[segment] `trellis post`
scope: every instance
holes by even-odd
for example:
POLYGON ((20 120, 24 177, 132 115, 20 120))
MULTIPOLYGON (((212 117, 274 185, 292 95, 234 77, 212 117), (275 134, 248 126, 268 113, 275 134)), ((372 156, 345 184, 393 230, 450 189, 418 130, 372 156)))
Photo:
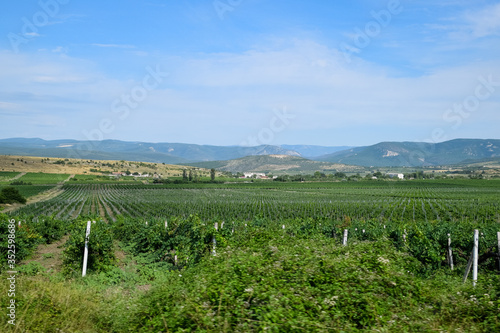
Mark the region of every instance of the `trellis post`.
POLYGON ((84 256, 83 261, 82 277, 85 277, 86 275, 87 266, 88 256, 88 242, 90 233, 91 225, 91 221, 88 221, 87 224, 85 240, 84 256))
POLYGON ((452 253, 451 242, 450 234, 448 234, 448 260, 451 270, 455 269, 454 268, 453 259, 452 253))

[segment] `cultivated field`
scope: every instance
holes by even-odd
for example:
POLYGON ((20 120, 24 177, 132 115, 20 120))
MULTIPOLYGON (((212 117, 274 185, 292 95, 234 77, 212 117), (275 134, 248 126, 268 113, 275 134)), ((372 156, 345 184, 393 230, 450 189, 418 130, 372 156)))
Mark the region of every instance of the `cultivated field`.
MULTIPOLYGON (((265 182, 222 184, 136 184, 66 181, 51 198, 29 204, 1 216, 4 234, 8 218, 20 222, 16 234, 19 265, 20 324, 27 330, 57 328, 66 331, 111 332, 154 332, 165 331, 248 332, 268 330, 273 332, 388 331, 448 331, 491 332, 500 329, 500 288, 497 234, 500 229, 500 180, 453 180, 290 182, 265 182), (479 229, 479 278, 474 288, 470 281, 463 283, 463 274, 472 250, 474 229, 479 229), (88 276, 81 278, 87 220, 97 221, 90 226, 88 276), (450 265, 450 242, 454 269, 450 265), (33 290, 44 289, 42 297, 33 290), (343 245, 346 230, 348 243, 343 245)), ((0 299, 6 301, 6 290, 1 290, 0 299)), ((6 253, 1 252, 4 271, 6 253)), ((0 324, 9 329, 5 317, 0 324)))

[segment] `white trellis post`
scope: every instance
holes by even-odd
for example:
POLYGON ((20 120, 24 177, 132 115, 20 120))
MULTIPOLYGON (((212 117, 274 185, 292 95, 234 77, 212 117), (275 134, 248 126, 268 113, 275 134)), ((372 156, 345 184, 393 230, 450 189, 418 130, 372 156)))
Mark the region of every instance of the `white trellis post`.
POLYGON ((477 279, 478 261, 478 244, 479 232, 476 228, 476 230, 474 230, 474 243, 471 255, 468 262, 465 272, 463 280, 464 283, 466 281, 471 268, 472 266, 473 272, 473 286, 477 285, 476 284, 477 279))
POLYGON ((86 231, 85 242, 84 255, 83 262, 82 277, 85 277, 86 275, 87 266, 88 256, 88 241, 90 233, 91 225, 91 221, 88 221, 86 231))
POLYGON ((479 232, 476 228, 476 230, 474 230, 474 238, 473 257, 473 286, 477 285, 476 284, 478 272, 478 246, 479 232))
MULTIPOLYGON (((215 257, 216 254, 216 238, 214 233, 213 238, 213 250, 212 252, 215 257)), ((216 233, 218 230, 218 224, 216 221, 215 226, 216 233)))
POLYGON ((454 268, 453 259, 452 253, 451 242, 450 234, 448 234, 448 259, 451 270, 455 269, 454 268))
POLYGON ((499 271, 500 269, 500 232, 497 232, 498 248, 498 253, 499 267, 499 271))
POLYGON ((348 231, 348 229, 346 229, 344 230, 343 239, 343 244, 344 246, 347 245, 348 231))

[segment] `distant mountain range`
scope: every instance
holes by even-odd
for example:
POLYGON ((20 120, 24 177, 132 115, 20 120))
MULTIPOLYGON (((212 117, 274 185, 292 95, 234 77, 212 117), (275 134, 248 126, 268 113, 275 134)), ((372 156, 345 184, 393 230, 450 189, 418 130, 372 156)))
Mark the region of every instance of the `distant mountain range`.
POLYGON ((297 174, 302 173, 311 174, 317 171, 326 173, 345 172, 363 172, 366 168, 358 166, 326 162, 314 161, 297 156, 283 155, 260 155, 258 156, 249 156, 237 159, 222 161, 203 162, 193 163, 189 163, 186 165, 204 168, 214 168, 221 171, 228 171, 233 173, 242 172, 255 172, 279 174, 287 173, 288 174, 297 174))
POLYGON ((65 140, 50 140, 23 138, 13 138, 9 139, 0 139, 0 155, 12 155, 103 160, 123 160, 175 164, 185 164, 194 165, 199 162, 216 162, 203 164, 223 169, 244 170, 238 166, 247 163, 245 170, 253 169, 252 171, 262 170, 256 165, 276 165, 276 159, 257 158, 237 160, 248 156, 283 155, 299 158, 295 160, 282 157, 280 161, 289 165, 301 165, 297 170, 313 170, 317 171, 329 169, 328 165, 356 165, 366 167, 377 167, 388 166, 401 167, 405 166, 412 167, 448 165, 493 160, 500 158, 500 140, 492 139, 458 139, 439 143, 403 142, 382 142, 374 145, 362 147, 295 145, 264 145, 253 147, 203 145, 176 143, 164 143, 130 142, 115 140, 91 141, 65 140), (310 160, 325 162, 325 164, 319 164, 310 160), (232 164, 224 161, 239 160, 232 164))
POLYGON ((50 140, 18 138, 12 139, 0 139, 0 154, 5 155, 38 156, 45 157, 74 158, 108 160, 123 160, 175 164, 193 162, 235 159, 252 155, 259 155, 282 154, 300 156, 298 152, 271 145, 264 145, 253 147, 203 145, 176 143, 164 143, 130 142, 115 140, 91 141, 65 140, 50 140))
POLYGON ((371 146, 359 147, 337 152, 319 157, 318 160, 336 163, 351 164, 370 167, 368 166, 411 166, 418 167, 427 166, 450 165, 464 163, 468 163, 478 160, 493 159, 500 156, 500 140, 466 139, 457 139, 440 143, 402 142, 383 142, 371 146))

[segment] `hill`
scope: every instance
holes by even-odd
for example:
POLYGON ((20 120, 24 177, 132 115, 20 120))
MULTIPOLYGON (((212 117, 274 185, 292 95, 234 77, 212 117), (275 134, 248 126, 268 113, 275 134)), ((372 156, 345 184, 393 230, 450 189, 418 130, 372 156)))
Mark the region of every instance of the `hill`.
POLYGON ((314 161, 297 156, 281 155, 263 155, 261 156, 249 156, 233 160, 192 163, 186 164, 188 165, 207 169, 212 168, 222 171, 228 171, 233 173, 242 172, 258 172, 278 174, 289 173, 287 174, 309 173, 313 173, 317 171, 328 173, 341 172, 363 172, 366 168, 335 163, 314 161))
POLYGON ((358 147, 318 157, 317 160, 334 163, 340 163, 364 166, 373 166, 377 167, 388 166, 398 166, 419 167, 428 166, 451 165, 482 160, 491 158, 500 157, 500 140, 488 139, 456 139, 439 143, 403 142, 383 142, 370 146, 362 147, 358 147))
MULTIPOLYGON (((0 155, 0 171, 5 172, 9 171, 13 172, 32 173, 69 174, 80 175, 100 175, 104 173, 121 172, 125 172, 128 170, 133 173, 137 172, 142 174, 146 173, 150 175, 157 174, 163 177, 177 177, 182 176, 182 171, 189 167, 183 166, 154 163, 132 162, 128 161, 102 160, 66 159, 46 158, 27 156, 12 156, 0 155)), ((199 170, 200 175, 209 177, 209 170, 199 170)))
POLYGON ((14 138, 10 139, 0 139, 0 154, 7 155, 48 157, 89 159, 110 160, 122 160, 173 164, 204 161, 227 160, 252 155, 282 154, 289 155, 301 155, 294 151, 271 145, 264 145, 253 147, 198 145, 194 144, 172 143, 131 142, 116 140, 90 141, 66 140, 46 140, 34 138, 14 138))
POLYGON ((328 154, 353 148, 354 147, 348 146, 328 146, 306 145, 280 145, 281 148, 298 152, 300 156, 305 158, 314 159, 317 157, 328 154))

